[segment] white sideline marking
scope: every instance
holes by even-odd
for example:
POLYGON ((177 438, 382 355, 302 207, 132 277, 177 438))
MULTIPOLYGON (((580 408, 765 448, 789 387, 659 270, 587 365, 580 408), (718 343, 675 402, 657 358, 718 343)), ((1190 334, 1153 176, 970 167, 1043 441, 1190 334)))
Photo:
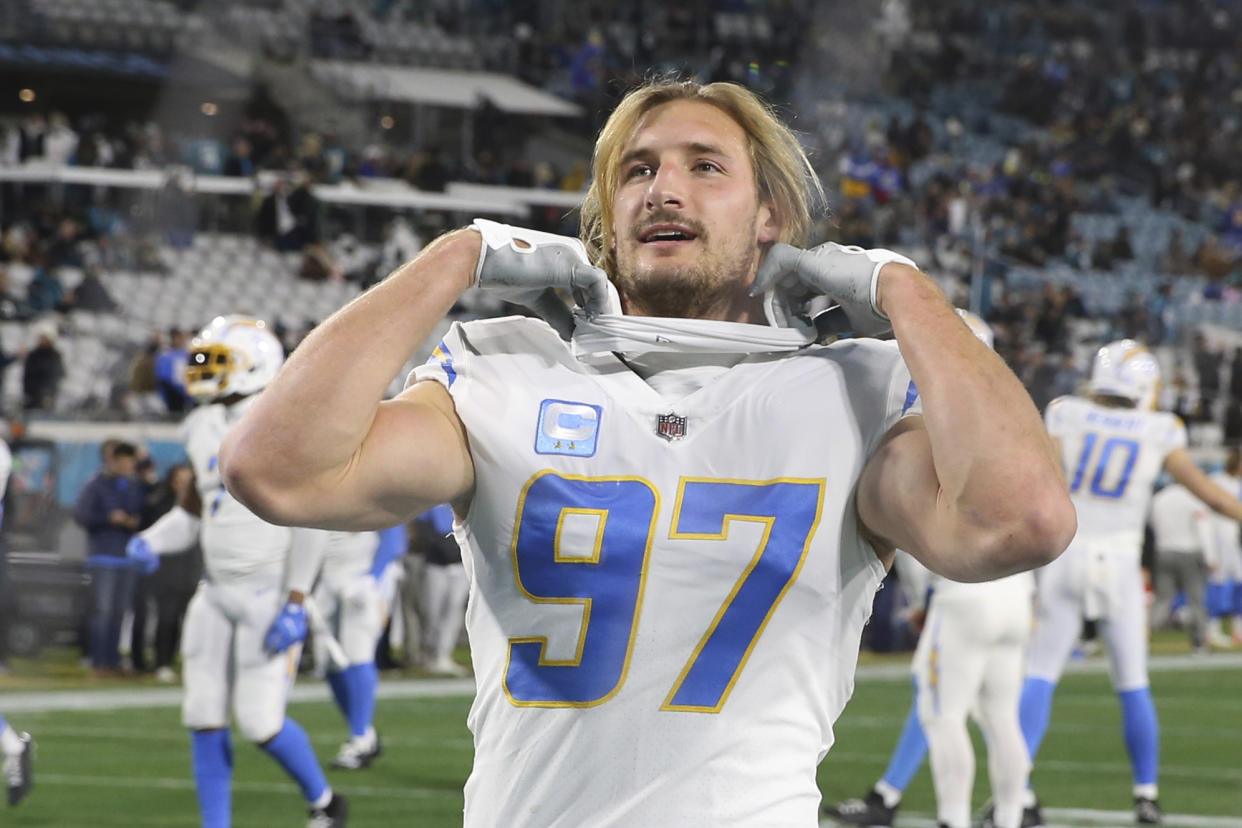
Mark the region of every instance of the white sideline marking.
MULTIPOLYGON (((1042 808, 1046 828, 1080 828, 1084 826, 1108 826, 1112 828, 1134 828, 1134 815, 1132 811, 1112 811, 1071 808, 1042 808)), ((1165 828, 1242 828, 1242 819, 1227 817, 1190 815, 1186 814, 1165 814, 1165 828)), ((896 828, 936 828, 938 823, 935 818, 925 814, 899 812, 895 822, 896 828)), ((840 828, 840 824, 828 819, 820 821, 821 828, 840 828)))
MULTIPOLYGON (((174 707, 181 705, 182 693, 181 687, 159 687, 155 688, 98 689, 64 691, 28 691, 3 694, 0 698, 0 713, 67 711, 99 711, 131 708, 174 707)), ((452 698, 474 695, 473 679, 403 679, 380 682, 377 694, 378 698, 452 698)), ((330 690, 326 682, 317 682, 295 685, 290 695, 290 702, 331 701, 330 690)))
MULTIPOLYGON (((38 734, 143 742, 167 742, 181 745, 188 744, 187 731, 181 728, 151 730, 147 729, 140 730, 116 727, 74 726, 63 726, 54 721, 42 721, 37 726, 38 734)), ((473 749, 473 741, 469 738, 420 738, 417 733, 408 734, 408 737, 391 737, 386 732, 381 734, 384 747, 405 748, 439 748, 468 751, 473 749)), ((311 743, 319 745, 339 745, 343 738, 343 731, 340 736, 322 735, 310 735, 311 743)))
MULTIPOLYGON (((1159 770, 1162 776, 1197 779, 1208 778, 1226 781, 1242 781, 1242 770, 1212 764, 1200 766, 1193 765, 1161 763, 1159 770)), ((1129 773, 1131 768, 1128 764, 1117 762, 1078 762, 1067 760, 1042 760, 1035 763, 1034 770, 1036 774, 1045 771, 1076 774, 1086 772, 1103 771, 1113 773, 1129 773)), ((828 758, 840 761, 859 761, 884 765, 890 758, 889 754, 834 750, 829 752, 828 758)))
MULTIPOLYGON (((1096 824, 1133 826, 1134 815, 1132 811, 1101 811, 1090 809, 1060 808, 1042 809, 1044 813, 1054 818, 1096 824)), ((1199 816, 1184 814, 1165 814, 1164 825, 1168 828, 1242 828, 1242 819, 1229 817, 1199 816)))
MULTIPOLYGON (((181 704, 182 690, 178 687, 152 687, 154 688, 96 689, 65 691, 28 691, 5 693, 0 697, 0 711, 6 715, 19 712, 43 712, 65 710, 106 710, 153 707, 174 707, 181 704)), ((379 699, 442 698, 468 697, 474 694, 473 678, 458 679, 413 679, 381 680, 377 693, 379 699)), ((1218 653, 1207 657, 1187 655, 1152 656, 1149 661, 1150 672, 1190 672, 1242 668, 1242 653, 1218 653)), ((858 681, 910 680, 910 667, 906 664, 860 665, 856 675, 858 681)), ((326 682, 314 682, 295 685, 290 696, 290 702, 330 701, 331 697, 326 682)), ((1108 665, 1106 659, 1099 658, 1084 662, 1071 662, 1066 673, 1107 673, 1108 665)), ((1107 700, 1111 703, 1115 701, 1110 695, 1107 700)))
MULTIPOLYGON (((34 777, 37 785, 60 785, 90 787, 183 790, 195 791, 195 782, 189 778, 113 776, 39 773, 34 777)), ((460 791, 431 788, 403 787, 384 788, 371 786, 341 785, 340 790, 350 796, 421 800, 432 798, 456 797, 461 796, 460 791)), ((233 779, 232 790, 259 793, 298 794, 298 787, 293 783, 273 783, 251 782, 233 779)))

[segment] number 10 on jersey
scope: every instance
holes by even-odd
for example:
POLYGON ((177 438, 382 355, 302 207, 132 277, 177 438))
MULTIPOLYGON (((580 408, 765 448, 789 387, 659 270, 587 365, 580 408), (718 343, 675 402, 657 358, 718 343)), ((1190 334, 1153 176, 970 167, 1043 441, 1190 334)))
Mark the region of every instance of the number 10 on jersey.
MULTIPOLYGON (((504 681, 506 694, 516 706, 593 706, 614 697, 624 683, 641 613, 643 596, 660 510, 660 495, 650 482, 636 477, 576 477, 544 471, 527 482, 520 501, 511 554, 517 586, 535 604, 569 604, 582 606, 576 649, 570 658, 549 659, 546 636, 511 637, 504 681), (597 521, 593 550, 568 557, 560 542, 566 520, 580 515, 597 521)), ((756 522, 764 527, 760 543, 670 689, 661 709, 678 711, 719 712, 773 611, 798 575, 820 517, 824 480, 747 481, 681 478, 668 533, 669 540, 727 540, 731 521, 756 522)), ((675 554, 676 544, 669 544, 661 554, 675 554)))

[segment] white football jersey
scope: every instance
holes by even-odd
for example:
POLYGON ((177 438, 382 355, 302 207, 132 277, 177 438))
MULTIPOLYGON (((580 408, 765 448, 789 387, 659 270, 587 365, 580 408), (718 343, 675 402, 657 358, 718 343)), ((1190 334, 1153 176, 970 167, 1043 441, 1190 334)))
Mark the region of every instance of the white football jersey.
POLYGON ((1178 483, 1172 483, 1156 493, 1152 499, 1150 521, 1157 553, 1195 553, 1207 555, 1210 551, 1207 547, 1210 542, 1208 519, 1212 511, 1186 487, 1178 483))
POLYGON ((1062 460, 1078 520, 1078 538, 1123 533, 1137 538, 1140 545, 1154 484, 1169 453, 1187 445, 1186 429, 1179 418, 1168 412, 1106 407, 1082 397, 1064 396, 1051 401, 1045 412, 1045 420, 1049 433, 1060 440, 1062 460))
POLYGON ((326 583, 340 585, 367 573, 373 564, 379 541, 379 534, 373 531, 361 532, 350 532, 335 531, 328 533, 321 572, 321 577, 326 583))
POLYGON ((251 397, 233 405, 211 404, 194 408, 183 421, 183 438, 202 502, 200 539, 205 571, 211 580, 221 583, 233 578, 262 573, 278 575, 283 574, 292 536, 290 528, 268 523, 259 518, 230 494, 222 482, 218 462, 219 448, 226 432, 255 398, 251 397))
POLYGON ((863 338, 791 353, 750 355, 672 403, 611 354, 580 361, 544 322, 523 317, 455 324, 429 362, 411 377, 445 384, 468 433, 476 480, 471 508, 455 529, 471 584, 467 621, 478 690, 469 720, 475 743, 474 769, 466 786, 466 826, 816 826, 819 798, 815 768, 833 742, 833 724, 852 691, 860 634, 885 569, 860 535, 852 498, 859 473, 883 436, 903 415, 917 412, 917 397, 895 344, 863 338))

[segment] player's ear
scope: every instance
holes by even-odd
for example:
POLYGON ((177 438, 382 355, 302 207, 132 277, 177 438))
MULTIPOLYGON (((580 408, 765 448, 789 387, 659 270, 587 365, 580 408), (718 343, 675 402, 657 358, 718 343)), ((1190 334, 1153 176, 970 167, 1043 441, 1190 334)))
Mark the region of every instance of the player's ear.
POLYGON ((756 221, 757 233, 757 242, 762 243, 767 243, 779 240, 782 228, 779 214, 766 203, 761 202, 759 208, 756 221))

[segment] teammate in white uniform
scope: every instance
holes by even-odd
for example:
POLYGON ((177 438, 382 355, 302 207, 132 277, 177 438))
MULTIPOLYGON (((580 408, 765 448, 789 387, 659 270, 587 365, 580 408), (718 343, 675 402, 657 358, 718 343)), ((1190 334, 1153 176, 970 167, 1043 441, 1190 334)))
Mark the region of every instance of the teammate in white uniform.
MULTIPOLYGON (((1057 442, 1078 516, 1078 532, 1066 553, 1038 573, 1037 625, 1031 642, 1021 708, 1022 725, 1032 760, 1036 755, 1049 721, 1053 693, 1086 617, 1097 621, 1100 637, 1109 651, 1112 682, 1121 702, 1124 735, 1132 769, 1136 820, 1142 824, 1159 824, 1163 819, 1157 802, 1158 725, 1148 683, 1145 595, 1140 560, 1145 522, 1154 483, 1162 468, 1213 509, 1235 520, 1242 520, 1242 502, 1209 480, 1188 455, 1186 430, 1176 415, 1148 410, 1154 398, 1160 370, 1154 357, 1134 340, 1120 340, 1101 347, 1095 358, 1089 382, 1090 398, 1060 397, 1048 405, 1045 415, 1048 430, 1057 442)), ((1041 822, 1032 792, 1023 825, 1041 822)))
POLYGON ((182 551, 191 545, 197 532, 203 555, 205 577, 187 607, 182 640, 184 696, 181 720, 191 732, 193 766, 203 828, 227 828, 231 823, 232 750, 229 726, 231 708, 243 737, 265 750, 299 785, 310 809, 308 828, 336 828, 345 824, 347 804, 328 784, 303 728, 285 715, 287 695, 295 677, 306 624, 301 602, 319 569, 326 533, 317 530, 291 529, 262 520, 231 496, 221 483, 217 452, 226 432, 275 375, 283 361, 283 348, 263 323, 240 316, 217 317, 192 341, 186 390, 203 403, 188 414, 183 425, 186 450, 195 475, 194 501, 180 504, 129 543, 128 554, 154 570, 159 555, 182 551))
MULTIPOLYGON (((33 760, 34 744, 29 733, 16 731, 0 714, 0 771, 5 776, 8 805, 13 806, 21 802, 33 787, 33 760)), ((7 442, 0 438, 0 522, 3 522, 3 502, 13 464, 12 454, 7 442)))
MULTIPOLYGON (((1215 541, 1214 546, 1218 554, 1215 568, 1210 573, 1206 597, 1209 620, 1206 637, 1209 644, 1215 647, 1227 648, 1233 645, 1242 645, 1242 539, 1237 522, 1219 517, 1213 519, 1215 541), (1231 617, 1232 638, 1223 631, 1223 621, 1231 617)), ((1211 479, 1226 491, 1242 498, 1242 451, 1234 447, 1228 453, 1224 469, 1212 475, 1211 479)))
POLYGON ((381 753, 380 739, 373 725, 378 676, 375 660, 376 648, 387 619, 389 602, 385 595, 389 566, 406 552, 405 527, 395 527, 381 532, 330 532, 325 549, 321 576, 314 593, 314 601, 340 644, 347 663, 330 665, 326 678, 349 729, 349 736, 331 763, 334 768, 353 770, 368 767, 381 753))
POLYGON ((850 694, 860 634, 892 547, 898 544, 936 571, 974 580, 1009 574, 1055 557, 1073 534, 1073 512, 1050 444, 1020 383, 970 332, 930 280, 896 254, 832 245, 805 252, 776 240, 801 241, 809 225, 810 169, 796 139, 747 89, 727 84, 672 83, 635 90, 613 113, 596 146, 594 184, 582 215, 598 269, 577 241, 483 222, 449 234, 314 331, 223 447, 226 482, 269 519, 346 529, 388 525, 442 502, 453 502, 471 589, 467 618, 478 691, 469 721, 475 737, 475 765, 465 789, 467 826, 815 826, 817 821, 816 765, 832 744, 832 724, 850 694), (538 295, 549 285, 573 289, 583 306, 570 345, 542 320, 511 318, 454 325, 434 358, 395 401, 379 402, 388 381, 464 290, 476 283, 538 295), (772 321, 788 321, 798 285, 832 296, 861 338, 891 326, 897 343, 858 338, 815 347, 800 329, 763 326, 765 290, 772 321))
MULTIPOLYGON (((1032 624, 1034 579, 1029 571, 983 583, 962 583, 934 575, 909 556, 899 552, 897 559, 902 588, 919 607, 930 592, 931 601, 914 658, 916 735, 905 728, 886 774, 863 799, 849 800, 824 812, 841 822, 860 825, 891 825, 901 794, 929 748, 940 825, 952 828, 969 828, 975 759, 967 725, 967 715, 974 715, 986 737, 994 805, 990 823, 1001 828, 1018 828, 1023 810, 1021 795, 1030 764, 1018 719, 1024 652, 1032 624)), ((991 348, 994 336, 986 323, 972 312, 958 311, 979 339, 991 348)))

